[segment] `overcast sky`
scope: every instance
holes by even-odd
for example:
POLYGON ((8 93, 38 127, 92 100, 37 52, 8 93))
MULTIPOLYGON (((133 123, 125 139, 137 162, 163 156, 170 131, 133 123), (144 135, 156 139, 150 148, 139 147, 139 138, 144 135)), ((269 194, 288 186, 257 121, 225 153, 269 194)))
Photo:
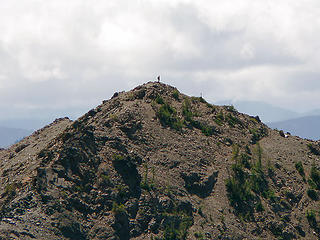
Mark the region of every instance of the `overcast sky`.
POLYGON ((198 96, 202 93, 208 101, 215 102, 228 99, 262 101, 300 112, 319 108, 320 96, 320 16, 320 1, 316 0, 229 0, 107 0, 14 0, 6 1, 2 0, 0 10, 0 119, 41 117, 60 114, 76 116, 99 104, 105 99, 110 98, 115 91, 129 90, 139 84, 155 79, 160 74, 164 82, 177 87, 181 91, 188 94, 198 96))

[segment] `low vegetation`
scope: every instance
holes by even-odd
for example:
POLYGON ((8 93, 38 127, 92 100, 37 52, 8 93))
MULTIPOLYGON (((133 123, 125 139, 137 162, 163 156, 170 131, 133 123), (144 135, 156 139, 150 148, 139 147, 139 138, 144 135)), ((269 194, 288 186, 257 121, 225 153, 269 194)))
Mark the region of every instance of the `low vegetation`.
POLYGON ((182 113, 184 117, 184 121, 189 127, 193 127, 198 129, 206 136, 211 136, 217 132, 215 127, 201 122, 197 120, 194 120, 193 116, 196 115, 192 112, 191 107, 191 105, 188 99, 185 99, 185 100, 182 107, 182 113))
POLYGON ((166 102, 160 97, 157 97, 156 100, 157 103, 161 105, 159 109, 156 114, 160 121, 163 126, 167 126, 178 131, 181 130, 183 125, 181 120, 178 118, 176 110, 170 105, 166 102))
POLYGON ((64 121, 61 125, 53 125, 26 139, 30 145, 24 149, 17 149, 17 145, 1 152, 3 168, 0 172, 2 179, 0 214, 1 225, 0 238, 7 239, 12 227, 18 230, 28 229, 28 238, 40 239, 45 229, 50 239, 152 239, 156 240, 181 239, 318 239, 320 235, 320 173, 319 156, 314 155, 320 148, 317 142, 294 137, 282 138, 276 130, 269 130, 260 120, 237 112, 233 107, 209 105, 202 98, 188 97, 161 83, 148 83, 128 93, 121 93, 73 123, 64 121), (38 224, 29 224, 18 219, 36 219, 39 214, 47 220, 38 224), (133 102, 128 101, 128 95, 133 102))
POLYGON ((113 202, 112 211, 114 214, 121 214, 126 212, 125 206, 122 204, 118 204, 117 202, 113 202))
POLYGON ((220 126, 222 126, 225 119, 222 111, 218 113, 215 117, 214 121, 220 126))
POLYGON ((295 167, 298 172, 302 177, 305 182, 306 178, 305 180, 305 174, 303 165, 301 161, 300 161, 296 163, 295 166, 295 167))
POLYGON ((320 190, 320 172, 316 167, 315 163, 313 163, 311 167, 310 174, 310 179, 309 177, 308 182, 311 188, 313 189, 320 190))
POLYGON ((143 180, 141 182, 140 187, 145 190, 149 191, 155 188, 155 170, 156 169, 152 168, 152 177, 153 178, 149 179, 149 169, 147 165, 145 163, 144 168, 145 170, 143 180))
POLYGON ((229 105, 231 106, 226 106, 226 110, 230 112, 236 113, 237 111, 233 105, 229 105))
POLYGON ((234 146, 233 153, 233 159, 235 162, 232 166, 232 172, 229 177, 226 181, 226 186, 230 203, 230 205, 234 207, 236 211, 240 216, 246 220, 251 220, 253 215, 254 211, 265 211, 261 201, 260 197, 268 198, 272 197, 273 193, 271 189, 269 189, 268 182, 262 168, 262 150, 259 144, 257 144, 257 157, 256 162, 252 163, 251 161, 251 157, 245 153, 240 153, 239 146, 234 146))
POLYGON ((177 100, 179 100, 179 92, 176 90, 174 90, 172 94, 172 97, 177 100))
POLYGON ((318 147, 314 146, 315 145, 310 143, 308 144, 307 145, 308 149, 309 147, 310 152, 314 154, 315 155, 320 155, 320 151, 318 147))
POLYGON ((165 221, 165 229, 163 233, 163 237, 162 240, 185 240, 187 237, 188 233, 188 229, 192 226, 193 222, 192 216, 191 216, 183 211, 179 211, 175 210, 171 213, 165 213, 164 217, 165 221))
POLYGON ((254 128, 250 129, 250 133, 252 134, 251 139, 251 143, 254 144, 255 144, 264 137, 268 135, 267 129, 265 127, 261 127, 259 128, 254 128))
POLYGON ((316 228, 318 224, 317 225, 316 215, 315 211, 312 209, 308 210, 306 212, 306 217, 310 226, 314 228, 316 228))
POLYGON ((317 191, 313 189, 308 189, 307 192, 307 194, 312 200, 317 201, 319 198, 317 191))
POLYGON ((16 191, 18 187, 18 184, 16 183, 12 183, 7 185, 6 186, 4 190, 4 196, 6 196, 11 199, 12 198, 16 195, 16 191))
POLYGON ((226 120, 230 127, 235 127, 235 125, 242 125, 242 122, 236 117, 230 113, 228 115, 227 113, 226 120))

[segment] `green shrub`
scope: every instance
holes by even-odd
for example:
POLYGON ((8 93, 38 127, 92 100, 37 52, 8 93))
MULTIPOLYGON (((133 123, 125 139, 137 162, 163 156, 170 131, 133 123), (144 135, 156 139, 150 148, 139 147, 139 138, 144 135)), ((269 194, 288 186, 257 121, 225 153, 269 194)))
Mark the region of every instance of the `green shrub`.
POLYGON ((152 168, 152 177, 151 181, 149 180, 148 175, 149 170, 147 165, 144 165, 145 171, 144 177, 142 182, 141 180, 140 187, 143 189, 149 191, 153 189, 154 189, 154 168, 152 168))
POLYGON ((226 106, 226 110, 230 112, 234 112, 233 113, 237 112, 237 111, 233 105, 229 105, 231 106, 226 106))
POLYGON ((257 143, 255 148, 254 151, 255 155, 256 153, 257 159, 257 160, 255 164, 255 169, 259 171, 263 170, 262 169, 262 158, 263 150, 259 143, 257 143))
POLYGON ((204 135, 207 136, 211 136, 216 132, 216 128, 213 126, 206 125, 202 124, 201 126, 201 130, 204 135))
POLYGON ((317 201, 319 198, 317 191, 313 189, 308 189, 307 192, 307 194, 312 200, 317 201))
POLYGON ((310 209, 312 210, 307 210, 306 215, 306 217, 308 221, 310 226, 313 227, 317 227, 316 215, 314 210, 310 209))
POLYGON ((177 100, 179 100, 179 92, 176 90, 174 90, 172 94, 172 97, 177 100))
POLYGON ((221 110, 215 117, 214 121, 220 126, 222 126, 225 119, 224 118, 223 112, 221 110))
POLYGON ((250 216, 251 215, 253 211, 252 207, 250 205, 254 198, 253 194, 251 192, 250 185, 249 181, 245 181, 238 179, 235 177, 231 177, 226 180, 226 188, 228 193, 228 197, 230 202, 230 205, 234 207, 237 212, 244 216, 248 215, 248 212, 250 216))
POLYGON ((200 97, 199 100, 201 103, 207 103, 207 101, 202 97, 200 97))
POLYGON ((276 200, 277 202, 277 198, 274 191, 270 189, 269 190, 264 192, 264 197, 271 200, 275 202, 276 200))
POLYGON ((248 154, 244 153, 241 153, 240 158, 242 164, 245 168, 250 169, 251 169, 251 164, 250 162, 251 158, 248 154))
POLYGON ((261 202, 262 201, 258 201, 258 203, 256 205, 256 210, 259 212, 261 212, 265 210, 261 202))
POLYGON ((121 200, 126 199, 124 198, 128 197, 129 193, 129 187, 125 185, 118 184, 116 187, 118 200, 120 199, 121 200))
POLYGON ((114 154, 113 157, 113 161, 117 162, 118 161, 123 161, 125 158, 122 156, 118 154, 114 154))
POLYGON ((7 196, 9 197, 7 198, 13 198, 16 194, 16 189, 18 188, 18 184, 16 183, 12 183, 7 185, 6 186, 4 190, 4 195, 7 196))
POLYGON ((167 103, 164 103, 159 109, 157 113, 157 117, 158 117, 162 125, 167 126, 168 126, 173 129, 177 130, 181 130, 183 125, 182 124, 181 120, 175 115, 177 115, 176 110, 167 103))
POLYGON ((308 146, 308 147, 311 152, 312 153, 316 155, 320 155, 320 151, 312 144, 310 143, 306 145, 308 146))
POLYGON ((249 163, 250 158, 247 154, 241 153, 238 146, 233 147, 233 158, 235 162, 232 166, 232 173, 226 181, 226 186, 228 198, 231 206, 233 206, 238 214, 243 218, 247 220, 251 220, 254 210, 259 211, 263 211, 264 209, 259 196, 266 198, 273 192, 269 187, 268 182, 262 168, 261 160, 262 156, 262 149, 258 144, 258 155, 257 153, 258 158, 257 162, 253 165, 249 163), (246 167, 249 170, 245 170, 246 167))
POLYGON ((252 153, 251 150, 247 144, 245 147, 245 152, 249 155, 253 154, 252 153))
POLYGON ((310 179, 308 181, 309 185, 313 188, 318 189, 316 190, 320 190, 320 172, 316 167, 314 163, 313 163, 311 167, 310 174, 310 179))
POLYGON ((249 117, 250 121, 256 124, 258 123, 258 120, 254 117, 250 117, 250 119, 249 117))
POLYGON ((22 144, 18 146, 15 150, 16 153, 18 153, 28 146, 30 144, 22 144))
POLYGON ((122 204, 118 204, 117 202, 113 202, 112 211, 114 214, 121 214, 126 212, 125 206, 122 204))
POLYGON ((239 151, 239 147, 235 145, 233 148, 233 158, 235 162, 232 166, 233 173, 226 181, 226 187, 231 207, 232 205, 236 210, 237 212, 244 216, 248 214, 252 214, 253 209, 250 206, 254 199, 254 197, 251 192, 250 179, 247 172, 245 171, 241 161, 238 161, 239 151))
POLYGON ((237 124, 241 125, 242 123, 240 120, 231 114, 229 113, 228 115, 227 113, 226 120, 228 122, 229 126, 233 127, 237 124))
POLYGON ((262 194, 264 195, 262 196, 266 196, 265 193, 266 192, 268 191, 268 183, 263 172, 263 171, 256 167, 254 167, 252 172, 251 173, 251 179, 252 189, 255 193, 262 194))
POLYGON ((103 187, 113 186, 111 185, 113 185, 111 180, 109 176, 108 177, 107 173, 102 173, 100 176, 100 181, 99 185, 103 187))
POLYGON ((186 239, 188 234, 188 230, 192 225, 193 224, 192 217, 188 215, 181 211, 177 211, 179 212, 175 212, 172 214, 167 214, 166 224, 165 229, 163 235, 163 240, 184 240, 186 239))
POLYGON ((202 131, 202 133, 206 136, 212 136, 215 132, 216 134, 216 128, 213 126, 208 125, 199 121, 193 119, 194 114, 192 112, 190 103, 188 99, 185 99, 185 100, 182 107, 182 113, 185 119, 185 123, 186 121, 188 123, 190 127, 193 127, 198 129, 202 131))
POLYGON ((155 100, 156 102, 156 103, 160 104, 164 104, 164 101, 162 97, 158 95, 155 100))
POLYGON ((267 136, 268 133, 266 128, 262 127, 258 128, 250 129, 250 133, 252 134, 251 141, 252 144, 255 144, 264 137, 267 136))
POLYGON ((305 174, 303 165, 301 161, 300 161, 296 163, 295 162, 295 167, 298 172, 303 178, 305 181, 305 174))
POLYGON ((194 103, 200 102, 203 103, 207 103, 205 99, 201 97, 193 97, 195 96, 191 97, 191 101, 194 103))
POLYGON ((115 114, 109 114, 108 118, 109 117, 112 121, 118 121, 118 116, 115 114))
MULTIPOLYGON (((47 149, 43 149, 38 153, 38 157, 41 158, 42 158, 42 163, 44 163, 45 164, 50 162, 54 157, 54 152, 47 149)), ((63 135, 62 133, 61 135, 63 135)))
POLYGON ((268 171, 268 175, 270 176, 274 175, 275 172, 273 171, 275 170, 273 165, 270 160, 271 159, 268 159, 267 166, 268 171))
POLYGON ((196 239, 200 239, 201 240, 205 239, 204 235, 203 234, 199 232, 195 232, 194 235, 196 239))
POLYGON ((191 106, 189 100, 187 99, 185 99, 182 106, 182 113, 186 121, 191 121, 193 116, 193 114, 191 110, 191 106))
POLYGON ((268 183, 265 175, 262 168, 262 155, 263 151, 259 143, 257 143, 256 146, 257 161, 256 162, 252 168, 251 173, 251 178, 252 190, 257 193, 262 194, 265 198, 265 192, 268 191, 268 183))
POLYGON ((209 103, 207 103, 207 107, 213 109, 211 110, 215 110, 215 106, 209 103))

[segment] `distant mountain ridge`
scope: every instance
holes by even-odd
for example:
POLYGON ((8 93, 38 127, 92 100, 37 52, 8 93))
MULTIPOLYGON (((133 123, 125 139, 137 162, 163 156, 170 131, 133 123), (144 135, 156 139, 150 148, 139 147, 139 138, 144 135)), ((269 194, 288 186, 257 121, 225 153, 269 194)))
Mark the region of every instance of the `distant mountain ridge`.
POLYGON ((240 112, 255 116, 258 115, 262 121, 272 128, 283 130, 297 136, 308 139, 316 140, 320 139, 320 110, 316 109, 302 113, 292 111, 266 103, 257 101, 232 101, 230 100, 217 103, 217 104, 232 105, 240 112))
POLYGON ((7 147, 22 139, 22 138, 27 136, 31 134, 33 132, 30 130, 16 128, 2 127, 0 127, 0 147, 2 148, 7 147))
MULTIPOLYGON (((232 105, 240 112, 254 116, 259 116, 262 121, 272 128, 283 129, 281 130, 287 131, 304 138, 316 140, 320 138, 320 125, 316 124, 316 116, 320 116, 320 109, 317 109, 303 113, 300 113, 259 101, 239 101, 225 100, 227 101, 216 102, 217 105, 232 105)), ((46 125, 53 121, 55 117, 40 119, 35 118, 23 119, 0 119, 0 147, 7 147, 19 140, 28 135, 33 131, 46 125)))
POLYGON ((305 116, 307 117, 303 117, 276 122, 266 123, 270 128, 282 130, 289 132, 294 135, 299 136, 303 138, 315 140, 319 140, 320 138, 320 116, 305 116))
MULTIPOLYGON (((222 105, 232 105, 240 112, 245 113, 251 115, 258 115, 263 122, 275 122, 287 120, 301 117, 303 116, 312 114, 311 112, 303 114, 296 112, 283 108, 275 106, 271 104, 259 101, 236 101, 229 100, 225 101, 218 102, 215 104, 222 105)), ((319 114, 320 116, 320 111, 319 114)))

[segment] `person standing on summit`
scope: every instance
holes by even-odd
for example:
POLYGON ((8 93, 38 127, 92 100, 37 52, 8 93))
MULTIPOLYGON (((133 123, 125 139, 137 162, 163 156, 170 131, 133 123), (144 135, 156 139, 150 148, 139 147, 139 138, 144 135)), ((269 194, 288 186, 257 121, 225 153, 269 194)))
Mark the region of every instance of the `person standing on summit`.
POLYGON ((160 81, 160 74, 157 78, 158 84, 160 81))

